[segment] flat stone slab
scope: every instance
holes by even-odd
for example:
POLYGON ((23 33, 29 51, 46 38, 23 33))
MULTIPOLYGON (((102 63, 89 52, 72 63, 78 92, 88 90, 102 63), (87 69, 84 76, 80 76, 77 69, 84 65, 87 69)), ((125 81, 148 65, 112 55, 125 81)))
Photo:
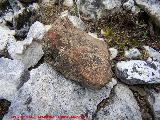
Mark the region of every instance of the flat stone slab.
POLYGON ((12 103, 8 113, 4 118, 3 120, 10 120, 11 115, 24 115, 22 116, 31 115, 33 116, 38 115, 45 115, 60 116, 64 115, 71 116, 71 115, 76 116, 84 115, 89 117, 91 119, 97 108, 97 105, 104 99, 108 98, 113 87, 113 86, 117 84, 116 80, 113 79, 111 82, 100 90, 93 90, 85 88, 74 82, 64 78, 63 76, 59 74, 54 70, 48 64, 44 63, 37 68, 32 70, 30 74, 30 78, 19 90, 17 95, 12 103))
POLYGON ((121 84, 117 84, 119 85, 115 86, 114 94, 113 98, 110 99, 110 101, 105 108, 102 108, 97 114, 96 120, 142 120, 141 114, 139 110, 140 110, 139 106, 138 106, 137 102, 134 97, 132 91, 126 86, 121 84))
POLYGON ((135 0, 136 3, 147 12, 148 12, 152 19, 155 23, 156 25, 160 27, 160 1, 158 0, 135 0))
POLYGON ((116 68, 116 74, 119 79, 125 83, 133 85, 134 84, 147 84, 160 83, 160 63, 158 62, 153 62, 137 60, 131 60, 129 61, 122 61, 117 63, 116 68))
POLYGON ((14 97, 14 96, 21 84, 22 83, 24 82, 24 79, 21 78, 24 76, 25 70, 24 64, 19 61, 15 60, 13 60, 6 58, 0 58, 0 99, 6 99, 10 101, 12 101, 14 97))

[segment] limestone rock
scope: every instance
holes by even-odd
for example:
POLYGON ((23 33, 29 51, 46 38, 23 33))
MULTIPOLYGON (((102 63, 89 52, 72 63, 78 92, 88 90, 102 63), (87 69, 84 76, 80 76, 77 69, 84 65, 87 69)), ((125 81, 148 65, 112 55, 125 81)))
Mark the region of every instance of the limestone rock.
POLYGON ((133 49, 126 50, 125 53, 125 57, 132 59, 135 59, 141 56, 141 55, 140 51, 136 48, 131 48, 133 49))
POLYGON ((145 49, 148 53, 150 58, 154 61, 160 62, 160 52, 159 52, 152 48, 148 46, 144 46, 145 49))
POLYGON ((128 61, 122 61, 117 63, 116 68, 116 73, 117 77, 121 79, 121 81, 125 82, 125 83, 133 85, 134 84, 147 84, 160 83, 160 63, 156 62, 143 61, 139 60, 132 60, 128 61))
POLYGON ((111 60, 117 57, 118 53, 118 50, 115 48, 109 48, 110 56, 110 60, 111 60))
POLYGON ((7 46, 8 40, 12 39, 16 39, 12 36, 16 33, 15 32, 14 30, 10 30, 10 29, 6 27, 1 27, 0 25, 0 55, 4 53, 4 49, 5 50, 7 46))
POLYGON ((75 16, 68 15, 68 19, 72 22, 73 26, 77 27, 78 29, 85 30, 86 28, 85 24, 79 17, 75 16))
POLYGON ((63 5, 67 6, 68 7, 72 7, 74 4, 73 0, 64 0, 63 5))
POLYGON ((148 96, 148 100, 150 104, 151 105, 155 116, 155 120, 159 120, 160 118, 160 93, 155 91, 156 90, 149 90, 148 88, 147 92, 148 96))
POLYGON ((97 106, 103 99, 108 98, 112 88, 117 83, 114 79, 107 85, 100 90, 93 90, 85 88, 76 83, 65 78, 54 70, 48 64, 44 63, 37 68, 32 70, 30 73, 30 78, 21 88, 18 93, 11 105, 9 112, 4 118, 3 120, 10 120, 11 115, 25 115, 23 116, 30 115, 34 116, 37 115, 52 115, 59 116, 66 115, 70 116, 73 115, 77 115, 79 116, 83 114, 83 115, 87 116, 91 119, 97 108, 97 106))
POLYGON ((158 0, 135 0, 136 3, 143 9, 144 9, 144 12, 145 10, 148 14, 149 12, 149 14, 154 22, 155 22, 156 25, 160 27, 160 1, 158 0))
POLYGON ((25 70, 24 64, 19 61, 15 60, 13 60, 6 58, 0 58, 0 99, 8 99, 6 100, 12 101, 18 89, 23 82, 26 82, 21 78, 24 76, 25 70))
POLYGON ((123 4, 123 8, 125 8, 127 10, 131 11, 135 13, 136 11, 135 3, 134 0, 129 0, 123 4))
POLYGON ((42 57, 44 53, 42 49, 42 45, 41 44, 36 42, 32 42, 32 43, 28 45, 27 43, 23 43, 27 41, 10 41, 8 46, 8 50, 9 54, 13 59, 22 61, 22 63, 24 63, 26 68, 34 67, 42 57))
POLYGON ((28 34, 27 35, 27 39, 33 38, 33 39, 37 40, 41 40, 43 37, 46 31, 45 25, 44 25, 38 21, 34 22, 36 23, 33 23, 29 30, 28 34))
POLYGON ((78 7, 80 11, 81 11, 86 15, 87 15, 91 18, 92 18, 96 19, 101 17, 103 5, 101 1, 99 0, 84 0, 86 1, 76 0, 78 1, 77 4, 78 7))
POLYGON ((31 26, 26 39, 22 41, 10 40, 8 46, 8 51, 10 55, 13 59, 19 60, 23 62, 25 64, 26 68, 34 67, 42 57, 44 53, 42 49, 41 40, 46 32, 47 32, 46 26, 45 26, 41 23, 37 21, 31 26))
POLYGON ((100 41, 92 37, 86 33, 74 27, 69 20, 65 17, 66 18, 61 18, 55 21, 52 28, 48 31, 44 40, 46 41, 50 41, 52 45, 51 49, 53 50, 54 65, 55 68, 60 72, 65 75, 65 77, 82 83, 93 88, 100 88, 102 87, 111 80, 111 67, 109 61, 109 55, 106 43, 104 41, 100 41))
POLYGON ((122 4, 122 0, 111 0, 113 1, 109 0, 102 0, 103 2, 104 7, 105 5, 105 9, 109 10, 118 9, 120 8, 122 4))
POLYGON ((58 1, 56 0, 42 0, 40 1, 44 4, 46 4, 50 5, 51 3, 51 5, 56 3, 58 1))
POLYGON ((132 91, 126 86, 121 84, 117 84, 119 85, 115 86, 115 95, 113 96, 113 100, 110 100, 110 101, 105 108, 102 108, 98 113, 96 118, 98 118, 95 120, 142 120, 140 111, 139 111, 140 109, 137 103, 137 102, 134 97, 132 91))
POLYGON ((12 23, 13 18, 14 16, 12 11, 10 11, 6 13, 4 17, 4 20, 8 22, 12 23))
POLYGON ((89 15, 90 18, 99 19, 102 15, 103 17, 103 11, 106 10, 112 10, 113 12, 116 11, 120 10, 122 5, 122 0, 87 0, 83 1, 81 0, 76 0, 78 1, 77 4, 78 7, 80 11, 82 11, 84 14, 89 15))

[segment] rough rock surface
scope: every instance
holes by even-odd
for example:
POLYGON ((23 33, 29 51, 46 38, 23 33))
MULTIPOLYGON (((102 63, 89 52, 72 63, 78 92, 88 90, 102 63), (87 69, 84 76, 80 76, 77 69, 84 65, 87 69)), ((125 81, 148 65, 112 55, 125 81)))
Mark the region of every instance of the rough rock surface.
POLYGON ((25 72, 25 68, 23 64, 19 61, 15 60, 11 60, 7 58, 0 58, 0 99, 6 99, 10 101, 12 101, 16 92, 17 92, 17 90, 24 81, 23 81, 22 77, 23 77, 25 72))
POLYGON ((13 34, 14 36, 15 32, 14 30, 10 30, 10 29, 6 27, 1 27, 0 25, 0 55, 3 53, 7 46, 8 40, 10 39, 14 39, 13 34))
POLYGON ((43 3, 48 4, 54 4, 58 1, 56 0, 39 0, 43 3))
POLYGON ((142 120, 140 111, 139 111, 140 109, 137 103, 137 102, 134 97, 132 91, 126 86, 121 84, 117 84, 119 85, 115 86, 115 95, 113 96, 113 100, 110 100, 110 101, 105 108, 103 108, 98 112, 97 116, 97 120, 142 120))
POLYGON ((156 25, 160 27, 160 1, 158 0, 135 0, 136 3, 140 6, 147 12, 149 13, 152 19, 155 23, 156 25))
POLYGON ((73 0, 64 0, 63 5, 67 6, 68 7, 72 7, 74 4, 73 0))
POLYGON ((26 37, 30 27, 39 17, 38 10, 39 6, 38 8, 38 4, 36 5, 37 4, 29 5, 31 6, 25 8, 19 1, 18 2, 14 2, 18 0, 10 0, 9 0, 10 4, 11 5, 14 12, 13 22, 13 26, 16 32, 16 36, 24 38, 26 37), (31 8, 32 5, 32 10, 31 8))
POLYGON ((103 2, 102 1, 103 5, 104 3, 105 9, 109 10, 118 9, 120 8, 122 4, 122 0, 111 0, 113 1, 109 0, 102 0, 103 2))
POLYGON ((148 46, 144 46, 145 50, 147 50, 148 53, 150 58, 154 61, 160 62, 160 52, 159 52, 152 48, 148 46))
POLYGON ((43 37, 46 31, 45 25, 44 25, 38 21, 37 21, 33 24, 31 25, 33 26, 31 26, 27 35, 27 39, 33 38, 33 39, 37 40, 41 40, 43 37))
POLYGON ((44 53, 42 49, 42 44, 41 46, 40 41, 43 37, 46 31, 47 31, 45 26, 41 23, 37 21, 38 22, 36 22, 31 26, 26 39, 22 41, 10 40, 8 46, 8 51, 10 55, 13 59, 19 60, 23 62, 25 64, 26 68, 34 67, 42 57, 44 53))
POLYGON ((110 60, 112 60, 117 57, 118 53, 118 50, 115 48, 109 48, 110 56, 110 60))
POLYGON ((136 48, 131 48, 133 49, 126 50, 125 53, 125 57, 132 59, 135 59, 141 56, 141 55, 140 51, 136 48))
POLYGON ((103 15, 103 11, 104 9, 109 10, 119 10, 122 4, 122 0, 84 0, 86 1, 77 0, 80 2, 77 2, 77 4, 79 7, 80 11, 81 11, 85 14, 90 16, 90 17, 95 19, 99 18, 103 15))
POLYGON ((156 92, 155 90, 147 90, 148 98, 148 100, 150 104, 151 105, 155 116, 155 120, 160 120, 160 92, 156 92))
POLYGON ((147 84, 156 83, 160 83, 160 63, 156 62, 143 61, 139 60, 131 60, 129 61, 122 61, 117 63, 116 68, 116 73, 117 77, 121 79, 121 81, 122 81, 128 84, 147 84))
POLYGON ((5 13, 4 17, 3 17, 5 21, 12 23, 12 21, 14 17, 13 11, 7 11, 9 12, 5 13))
POLYGON ((10 41, 8 46, 8 50, 9 54, 13 59, 22 61, 25 65, 26 68, 34 67, 42 57, 44 53, 42 49, 42 45, 41 44, 36 42, 32 42, 30 45, 26 46, 26 48, 23 52, 24 42, 22 41, 10 41))
POLYGON ((85 14, 90 16, 92 18, 96 19, 96 17, 100 17, 101 16, 102 8, 102 2, 97 0, 84 0, 86 1, 77 0, 80 2, 78 3, 77 4, 80 10, 81 11, 85 14))
POLYGON ((59 18, 59 19, 55 21, 52 28, 49 30, 44 39, 46 41, 50 41, 52 45, 53 54, 54 62, 55 60, 54 66, 58 71, 65 75, 66 78, 69 78, 73 80, 78 81, 92 88, 100 88, 102 87, 111 80, 111 67, 109 61, 108 62, 109 56, 107 46, 104 41, 100 41, 92 37, 86 33, 74 27, 67 17, 63 17, 65 18, 59 18))
POLYGON ((103 99, 108 98, 112 88, 117 83, 114 79, 107 85, 100 90, 93 90, 85 88, 74 82, 66 79, 55 71, 48 64, 44 63, 37 68, 32 70, 30 74, 30 78, 21 88, 18 93, 11 105, 9 112, 4 118, 3 120, 10 120, 10 116, 15 115, 46 115, 70 115, 85 115, 89 117, 93 117, 92 116, 95 112, 97 108, 97 106, 103 99))
POLYGON ((77 27, 78 29, 85 30, 86 28, 85 24, 79 17, 75 16, 68 15, 68 19, 72 22, 73 26, 77 27))
POLYGON ((136 11, 136 9, 134 0, 129 0, 123 4, 123 8, 126 10, 132 11, 134 14, 136 11))

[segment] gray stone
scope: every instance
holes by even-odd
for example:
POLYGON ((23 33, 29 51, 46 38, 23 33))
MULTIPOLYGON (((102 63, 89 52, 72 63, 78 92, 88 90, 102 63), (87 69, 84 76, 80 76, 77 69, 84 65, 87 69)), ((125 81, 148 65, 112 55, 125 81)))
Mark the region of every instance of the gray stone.
POLYGON ((13 60, 6 58, 0 58, 0 99, 8 99, 6 100, 12 101, 14 97, 15 93, 16 95, 17 90, 24 81, 25 80, 21 78, 24 76, 25 70, 24 64, 19 61, 15 60, 13 60))
POLYGON ((38 19, 39 19, 40 15, 37 13, 39 13, 38 9, 39 11, 39 7, 37 3, 30 4, 28 7, 23 7, 23 6, 19 1, 14 3, 14 1, 18 1, 17 0, 11 1, 13 0, 10 0, 10 4, 16 4, 13 6, 19 6, 14 8, 12 6, 12 8, 14 12, 13 22, 13 26, 16 31, 16 36, 24 38, 26 37, 31 25, 38 19))
POLYGON ((137 60, 132 60, 128 61, 122 61, 117 63, 116 68, 116 73, 117 77, 121 79, 121 81, 122 81, 128 84, 145 84, 160 83, 160 63, 158 62, 153 62, 137 60))
POLYGON ((151 106, 155 116, 155 120, 160 120, 160 92, 157 92, 153 90, 147 90, 148 98, 148 100, 151 106))
POLYGON ((64 0, 63 5, 68 7, 72 7, 74 4, 73 0, 64 0))
POLYGON ((38 21, 37 21, 33 24, 31 25, 33 26, 31 26, 27 36, 27 40, 28 39, 32 38, 36 40, 41 40, 43 37, 46 31, 45 25, 44 25, 38 21))
POLYGON ((143 9, 148 13, 149 13, 149 14, 154 22, 155 22, 156 25, 160 27, 160 1, 158 0, 135 0, 136 3, 143 9))
POLYGON ((122 4, 122 0, 102 0, 103 2, 102 1, 103 5, 104 3, 105 9, 109 10, 118 9, 120 8, 122 4))
POLYGON ((21 88, 18 93, 11 105, 9 112, 4 118, 3 120, 9 120, 11 115, 25 115, 23 116, 30 115, 54 115, 58 116, 63 115, 88 115, 88 117, 91 117, 95 112, 97 108, 97 105, 104 99, 108 98, 112 88, 117 83, 114 79, 107 85, 100 90, 93 90, 85 88, 79 85, 79 84, 64 78, 63 76, 59 74, 48 65, 48 64, 44 63, 37 68, 32 70, 30 73, 30 78, 21 88))
POLYGON ((79 10, 83 12, 84 14, 89 15, 90 18, 98 19, 102 16, 105 14, 103 14, 104 10, 112 10, 112 12, 119 11, 121 8, 122 4, 122 0, 77 0, 77 2, 76 2, 79 9, 79 10))
POLYGON ((9 28, 0 26, 0 55, 4 53, 4 49, 5 50, 7 46, 8 40, 12 39, 16 39, 12 36, 16 33, 15 32, 14 30, 10 30, 9 28))
POLYGON ((95 19, 100 17, 102 12, 102 7, 103 5, 101 1, 97 0, 89 0, 81 1, 79 0, 79 3, 76 3, 80 6, 78 6, 80 11, 81 11, 85 14, 90 16, 90 18, 94 18, 95 19))
POLYGON ((12 22, 14 15, 12 11, 10 11, 6 13, 4 17, 4 20, 8 22, 12 23, 12 22))
POLYGON ((57 0, 42 0, 40 1, 44 4, 46 4, 50 5, 51 3, 51 5, 56 3, 57 0))
POLYGON ((160 62, 160 52, 159 52, 152 48, 148 46, 144 46, 145 49, 148 53, 150 58, 154 61, 160 62))
POLYGON ((33 12, 39 9, 39 7, 40 7, 38 3, 35 3, 31 4, 27 7, 29 11, 32 11, 33 12))
POLYGON ((0 26, 3 26, 1 27, 6 26, 6 20, 5 22, 4 18, 0 17, 0 26))
POLYGON ((97 114, 96 120, 142 120, 140 111, 139 111, 140 109, 137 103, 137 102, 134 97, 132 92, 127 86, 120 84, 118 84, 115 88, 114 93, 115 93, 112 99, 107 105, 106 107, 101 109, 97 114))
POLYGON ((135 3, 134 0, 129 0, 123 4, 123 8, 125 8, 127 10, 134 12, 136 11, 135 3))
POLYGON ((19 10, 23 9, 23 7, 21 3, 17 0, 8 0, 8 1, 10 5, 14 11, 14 12, 18 12, 19 10))
POLYGON ((23 61, 21 62, 24 63, 26 68, 34 67, 42 57, 44 53, 42 49, 42 45, 40 43, 36 42, 31 42, 31 43, 24 41, 26 40, 22 41, 17 41, 13 40, 15 41, 10 41, 8 45, 8 52, 12 59, 23 61))
POLYGON ((72 22, 73 26, 75 26, 75 27, 84 31, 86 28, 85 24, 79 17, 75 16, 68 15, 68 19, 72 22))
POLYGON ((60 16, 61 18, 65 17, 69 17, 68 18, 73 25, 75 27, 83 31, 87 30, 86 29, 86 27, 85 23, 81 20, 82 19, 76 16, 72 16, 67 9, 66 11, 62 12, 60 16))
POLYGON ((25 64, 26 68, 34 67, 36 65, 43 55, 44 54, 42 49, 41 40, 43 37, 45 33, 48 29, 41 23, 37 21, 31 26, 26 39, 22 41, 10 40, 8 46, 8 51, 10 56, 14 59, 16 59, 21 61, 25 64))
POLYGON ((110 56, 110 60, 112 60, 117 57, 118 53, 118 50, 115 48, 109 48, 110 56))
POLYGON ((126 50, 125 53, 125 57, 132 59, 135 59, 141 56, 141 55, 140 51, 136 48, 131 48, 133 49, 126 50))

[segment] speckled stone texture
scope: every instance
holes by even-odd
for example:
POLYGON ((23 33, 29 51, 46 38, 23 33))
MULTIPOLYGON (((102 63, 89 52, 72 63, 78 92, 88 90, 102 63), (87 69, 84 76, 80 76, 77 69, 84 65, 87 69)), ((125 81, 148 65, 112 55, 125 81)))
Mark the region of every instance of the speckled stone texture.
POLYGON ((52 58, 53 56, 55 62, 53 66, 67 78, 80 82, 85 85, 89 86, 89 87, 94 89, 94 88, 98 89, 104 86, 111 80, 111 66, 109 62, 109 55, 106 43, 97 39, 96 39, 84 32, 79 29, 75 28, 72 24, 68 19, 67 17, 62 17, 64 18, 60 18, 54 22, 53 27, 49 30, 44 39, 46 41, 50 41, 52 45, 52 58))

